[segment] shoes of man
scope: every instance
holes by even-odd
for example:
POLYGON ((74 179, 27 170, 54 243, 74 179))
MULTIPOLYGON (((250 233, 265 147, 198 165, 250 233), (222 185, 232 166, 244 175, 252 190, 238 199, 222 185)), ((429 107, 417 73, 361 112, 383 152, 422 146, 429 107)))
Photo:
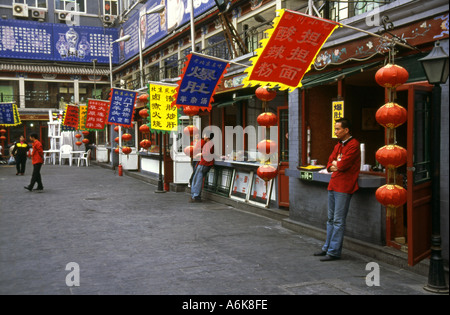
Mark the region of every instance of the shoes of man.
POLYGON ((28 187, 29 186, 24 186, 24 188, 30 191, 32 191, 32 188, 28 187))
POLYGON ((323 250, 316 252, 312 255, 317 256, 325 256, 326 255, 326 251, 321 251, 323 250))
POLYGON ((43 191, 43 187, 41 188, 37 188, 33 191, 42 192, 43 191))
POLYGON ((321 261, 332 261, 340 259, 340 257, 330 255, 326 255, 319 260, 321 261))
POLYGON ((189 202, 193 203, 202 202, 202 199, 198 198, 190 198, 189 202))

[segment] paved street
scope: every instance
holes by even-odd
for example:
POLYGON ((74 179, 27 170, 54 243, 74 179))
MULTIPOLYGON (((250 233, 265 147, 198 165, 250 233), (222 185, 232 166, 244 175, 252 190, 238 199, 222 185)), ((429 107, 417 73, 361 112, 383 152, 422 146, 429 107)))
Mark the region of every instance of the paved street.
POLYGON ((179 192, 155 193, 156 186, 128 176, 119 177, 114 171, 97 166, 85 167, 44 165, 42 169, 44 192, 28 192, 22 187, 29 183, 32 167, 28 160, 25 176, 16 176, 15 166, 0 166, 0 294, 41 294, 82 295, 86 294, 211 295, 301 295, 320 294, 343 295, 381 295, 430 294, 423 290, 428 278, 379 261, 379 286, 366 286, 366 277, 373 269, 365 270, 371 259, 344 249, 342 260, 322 263, 311 254, 321 248, 322 241, 301 235, 281 227, 280 222, 214 202, 188 203, 188 194, 179 192), (72 262, 79 266, 79 286, 67 286, 66 279, 76 281, 76 269, 66 265, 72 262))

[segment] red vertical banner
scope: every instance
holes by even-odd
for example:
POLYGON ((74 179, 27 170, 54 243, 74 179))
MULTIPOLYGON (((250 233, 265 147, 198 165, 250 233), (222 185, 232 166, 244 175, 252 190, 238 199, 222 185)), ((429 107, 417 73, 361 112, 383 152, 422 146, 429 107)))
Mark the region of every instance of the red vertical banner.
POLYGON ((86 115, 86 119, 85 128, 88 130, 103 130, 104 128, 109 106, 109 101, 100 100, 92 99, 88 99, 88 106, 86 115))
POLYGON ((72 105, 68 104, 64 115, 63 125, 68 127, 72 127, 73 128, 78 129, 79 119, 79 107, 76 105, 72 105))
POLYGON ((280 15, 274 19, 274 28, 266 31, 269 37, 260 41, 263 48, 257 49, 256 54, 257 56, 251 59, 252 65, 245 71, 249 74, 244 80, 244 86, 261 84, 260 85, 272 87, 278 85, 282 90, 287 89, 293 89, 301 87, 301 81, 306 73, 310 68, 321 48, 331 34, 340 25, 336 22, 311 16, 297 12, 283 9, 278 11, 280 15))

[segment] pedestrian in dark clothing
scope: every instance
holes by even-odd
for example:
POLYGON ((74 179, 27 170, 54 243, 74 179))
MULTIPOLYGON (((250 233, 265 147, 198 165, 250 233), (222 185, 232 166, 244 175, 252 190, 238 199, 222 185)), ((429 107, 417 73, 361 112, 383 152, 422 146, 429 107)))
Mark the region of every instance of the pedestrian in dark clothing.
POLYGON ((38 185, 36 189, 38 191, 42 191, 44 187, 43 188, 42 181, 40 172, 43 162, 44 162, 43 157, 43 147, 41 143, 38 139, 38 136, 35 132, 30 135, 30 140, 33 142, 31 155, 32 159, 33 168, 33 172, 30 184, 24 188, 32 192, 35 182, 38 185))
POLYGON ((328 209, 327 234, 325 243, 320 251, 313 254, 316 256, 323 256, 320 261, 329 261, 339 259, 341 254, 347 216, 351 198, 353 194, 358 188, 358 180, 361 160, 360 143, 350 135, 350 123, 347 119, 343 118, 336 121, 335 126, 335 134, 339 140, 329 158, 327 165, 327 170, 332 173, 328 188, 328 209))
POLYGON ((24 175, 27 158, 27 152, 29 151, 29 147, 28 143, 26 143, 24 136, 20 136, 20 140, 15 143, 14 145, 14 149, 12 150, 12 154, 14 157, 16 161, 16 167, 17 171, 16 175, 24 175))

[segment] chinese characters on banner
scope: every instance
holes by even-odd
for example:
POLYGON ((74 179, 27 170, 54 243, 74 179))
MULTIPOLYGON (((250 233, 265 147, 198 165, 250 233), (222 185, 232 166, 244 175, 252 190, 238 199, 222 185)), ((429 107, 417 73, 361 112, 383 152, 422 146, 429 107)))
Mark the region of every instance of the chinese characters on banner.
POLYGON ((88 104, 87 108, 85 128, 88 130, 103 130, 105 126, 105 122, 108 110, 109 101, 98 100, 92 99, 88 99, 88 104))
POLYGON ((128 128, 131 128, 133 119, 134 107, 136 100, 138 92, 114 88, 111 90, 111 94, 109 110, 107 124, 118 125, 128 128))
POLYGON ((67 127, 72 127, 70 128, 78 129, 79 119, 79 107, 76 105, 72 105, 69 104, 66 106, 66 110, 64 114, 63 125, 67 127))
POLYGON ((340 119, 344 117, 344 101, 333 101, 332 104, 332 124, 331 128, 332 132, 332 138, 337 138, 337 137, 334 132, 334 128, 336 120, 340 119))
POLYGON ((203 110, 211 111, 211 103, 218 85, 226 72, 226 70, 229 66, 227 61, 207 56, 192 53, 187 56, 186 64, 176 89, 175 99, 172 105, 177 107, 192 106, 196 106, 203 110))
POLYGON ((289 89, 294 89, 301 86, 301 81, 306 72, 309 70, 318 53, 325 42, 339 24, 335 22, 288 10, 278 10, 279 16, 274 19, 274 28, 267 31, 269 38, 261 40, 262 48, 256 50, 257 56, 251 59, 252 65, 245 71, 249 74, 244 80, 244 86, 261 84, 263 86, 275 87, 277 84, 281 90, 289 89))
POLYGON ((17 108, 16 104, 10 103, 4 103, 0 104, 0 126, 4 126, 6 127, 11 126, 15 126, 21 124, 20 117, 17 108))
POLYGON ((147 125, 153 130, 159 132, 170 132, 177 129, 178 123, 178 110, 176 106, 171 106, 175 92, 176 86, 175 84, 168 84, 156 82, 150 82, 149 87, 149 100, 150 114, 149 116, 150 124, 147 125))
POLYGON ((85 105, 80 105, 79 108, 79 127, 78 129, 82 131, 87 129, 86 128, 85 126, 86 120, 87 106, 85 105))

